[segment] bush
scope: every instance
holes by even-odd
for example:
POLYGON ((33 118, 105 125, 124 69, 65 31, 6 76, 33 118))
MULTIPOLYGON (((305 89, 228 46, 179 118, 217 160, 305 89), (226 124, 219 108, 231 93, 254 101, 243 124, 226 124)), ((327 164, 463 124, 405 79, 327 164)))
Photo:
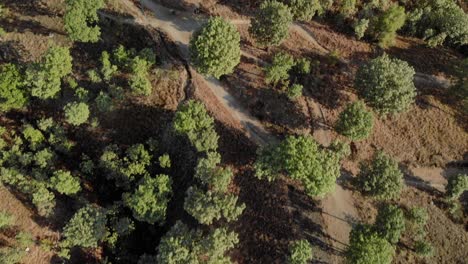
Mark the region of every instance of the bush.
POLYGON ((361 19, 357 21, 354 26, 354 31, 357 38, 359 40, 363 38, 369 26, 369 19, 361 19))
POLYGON ((95 248, 101 240, 103 240, 106 234, 106 212, 101 208, 90 205, 87 205, 77 211, 65 226, 62 233, 65 238, 63 243, 69 247, 77 246, 87 248, 95 248))
POLYGON ((105 6, 104 0, 94 0, 90 1, 86 0, 66 0, 66 6, 67 4, 66 12, 64 18, 65 29, 69 35, 69 36, 72 41, 89 42, 98 42, 101 33, 98 25, 97 27, 98 18, 97 11, 105 6))
POLYGON ((283 0, 290 8, 291 12, 293 15, 295 20, 304 21, 308 21, 312 20, 312 19, 316 13, 320 8, 320 4, 319 1, 301 0, 283 0))
POLYGON ((32 65, 26 72, 26 83, 31 87, 31 95, 43 99, 54 98, 61 89, 61 79, 72 72, 72 58, 70 54, 69 48, 55 46, 50 48, 42 58, 40 62, 32 65))
POLYGON ((89 113, 89 108, 87 104, 82 102, 71 102, 73 103, 69 103, 64 107, 65 117, 68 123, 78 126, 84 123, 88 120, 90 112, 89 113))
POLYGON ((4 112, 8 111, 12 109, 17 109, 21 108, 25 106, 28 100, 26 92, 24 88, 23 78, 17 68, 14 64, 5 64, 0 66, 0 111, 4 112))
POLYGON ((101 91, 95 100, 97 108, 100 112, 108 112, 108 111, 112 110, 113 104, 112 98, 106 93, 101 91))
POLYGON ((159 157, 159 161, 160 167, 165 168, 170 168, 171 166, 171 160, 169 155, 167 154, 165 154, 159 157))
POLYGON ((110 56, 108 52, 107 51, 103 51, 101 55, 101 65, 102 63, 101 69, 101 73, 105 81, 110 81, 113 76, 115 75, 118 70, 117 66, 112 64, 110 60, 110 56))
POLYGON ((384 205, 379 209, 375 225, 380 236, 386 239, 393 244, 397 244, 401 236, 405 229, 405 219, 404 214, 402 209, 397 206, 393 205, 384 205))
POLYGON ((70 172, 61 170, 59 170, 54 172, 53 176, 51 177, 50 182, 53 188, 57 190, 59 193, 67 195, 73 195, 77 193, 81 190, 80 181, 77 177, 73 177, 70 172))
POLYGON ((41 131, 37 129, 35 129, 32 125, 28 124, 27 124, 23 127, 22 131, 23 137, 29 142, 29 146, 31 150, 37 150, 40 146, 41 148, 43 141, 44 143, 45 138, 41 131))
POLYGON ((312 248, 310 244, 307 240, 303 239, 301 240, 297 240, 290 244, 289 247, 289 256, 287 260, 287 263, 292 264, 307 264, 312 258, 313 257, 312 252, 312 248))
POLYGON ((294 84, 288 88, 287 94, 288 98, 292 99, 293 100, 297 99, 298 97, 302 96, 303 86, 300 84, 294 84))
POLYGON ((251 25, 248 32, 254 37, 258 45, 263 46, 275 46, 280 45, 283 40, 288 36, 289 26, 293 20, 293 16, 289 7, 284 4, 274 0, 268 0, 263 2, 251 22, 251 25))
POLYGON ((219 153, 215 152, 208 152, 206 158, 200 158, 197 165, 195 174, 195 178, 199 179, 207 188, 215 192, 224 193, 228 191, 228 187, 231 182, 233 175, 232 170, 218 167, 218 165, 221 161, 221 157, 219 153))
POLYGON ((446 196, 451 200, 455 200, 459 198, 462 194, 464 191, 468 191, 468 175, 464 174, 457 174, 459 175, 454 175, 448 178, 448 183, 446 189, 446 196))
POLYGON ((400 29, 405 23, 406 16, 404 7, 394 4, 380 15, 371 20, 370 29, 375 39, 379 41, 379 46, 383 47, 387 47, 393 45, 396 35, 396 31, 400 29))
POLYGON ((187 136, 193 146, 200 152, 207 152, 211 150, 216 150, 218 146, 218 141, 219 137, 214 129, 214 119, 209 116, 203 104, 193 100, 191 100, 186 103, 181 105, 176 113, 174 121, 174 127, 177 133, 188 135, 187 136))
POLYGON ((233 232, 229 232, 224 228, 218 228, 205 235, 199 230, 190 230, 186 225, 179 221, 177 221, 175 225, 169 230, 161 240, 158 249, 157 259, 156 263, 164 264, 181 263, 201 263, 200 256, 203 256, 203 263, 231 263, 230 257, 226 256, 226 252, 233 248, 238 242, 238 235, 233 232))
POLYGON ((54 194, 47 189, 44 184, 39 184, 35 189, 32 194, 32 202, 35 206, 37 209, 39 215, 44 216, 49 216, 53 213, 56 203, 54 194))
POLYGON ((415 252, 420 256, 426 257, 430 257, 434 255, 434 249, 432 245, 428 242, 423 240, 420 240, 416 242, 414 248, 415 252))
POLYGON ((160 174, 153 178, 147 176, 142 179, 132 194, 127 193, 123 195, 124 204, 132 210, 134 218, 138 220, 153 224, 157 222, 162 225, 165 221, 167 205, 170 199, 172 192, 170 176, 160 174))
POLYGON ((358 225, 351 230, 350 237, 350 244, 347 253, 347 259, 349 263, 356 264, 391 264, 394 253, 394 249, 388 241, 381 237, 373 231, 371 227, 363 225, 358 225))
POLYGON ((359 95, 363 97, 369 105, 375 109, 380 114, 391 114, 406 111, 414 101, 416 94, 416 89, 413 82, 413 77, 415 73, 414 69, 407 63, 397 59, 392 59, 386 54, 372 60, 367 64, 359 68, 356 75, 355 84, 358 91, 359 95))
POLYGON ((359 101, 348 105, 340 114, 336 127, 337 132, 349 138, 354 141, 366 139, 372 131, 373 125, 373 116, 371 112, 367 111, 363 102, 359 101))
POLYGON ((403 184, 403 173, 399 170, 397 162, 393 160, 382 152, 376 154, 371 162, 366 162, 361 164, 361 169, 358 180, 358 184, 363 192, 371 195, 379 199, 385 200, 397 198, 402 190, 403 184))
POLYGON ((421 207, 412 207, 408 213, 407 219, 408 219, 411 225, 410 225, 413 230, 413 232, 416 234, 413 236, 418 237, 424 237, 425 235, 424 227, 429 219, 429 217, 428 213, 426 209, 421 207))
POLYGON ((294 65, 294 60, 292 56, 284 52, 280 52, 275 55, 271 65, 266 66, 265 71, 265 80, 267 84, 273 83, 275 85, 281 81, 287 80, 289 77, 289 72, 294 65))
POLYGON ((235 26, 232 25, 220 17, 215 17, 210 19, 204 27, 200 31, 196 32, 190 43, 190 50, 192 61, 199 72, 206 75, 211 75, 218 79, 223 75, 232 73, 235 67, 239 64, 241 55, 240 46, 240 35, 235 26))
POLYGON ((152 64, 144 58, 137 56, 132 60, 130 65, 131 71, 131 76, 129 82, 132 92, 137 95, 142 95, 149 96, 152 91, 152 85, 149 79, 148 72, 152 64))
POLYGON ((339 9, 340 14, 344 16, 345 17, 350 17, 356 13, 356 0, 344 0, 341 2, 340 11, 339 9))
POLYGON ((13 216, 10 214, 4 211, 0 211, 0 230, 7 228, 8 228, 13 225, 15 220, 13 216))

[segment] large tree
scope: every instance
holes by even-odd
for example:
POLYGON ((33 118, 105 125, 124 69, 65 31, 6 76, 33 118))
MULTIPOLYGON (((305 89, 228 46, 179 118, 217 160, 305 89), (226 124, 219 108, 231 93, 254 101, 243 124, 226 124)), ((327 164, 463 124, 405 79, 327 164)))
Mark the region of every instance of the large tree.
POLYGON ((215 17, 210 19, 204 27, 199 31, 195 33, 190 43, 190 50, 192 62, 200 73, 214 76, 216 79, 223 75, 232 73, 235 67, 239 64, 241 55, 240 46, 240 34, 234 26, 220 17, 215 17))
POLYGON ((395 205, 387 205, 387 204, 380 207, 378 213, 375 224, 375 227, 380 236, 386 239, 391 243, 394 244, 398 243, 402 233, 405 229, 405 220, 404 213, 402 209, 395 205))
POLYGON ((98 25, 96 25, 98 21, 98 16, 97 11, 102 8, 103 8, 105 4, 104 0, 66 0, 67 7, 66 12, 64 18, 65 29, 69 35, 70 39, 74 41, 87 42, 97 42, 99 39, 101 33, 98 25))
POLYGON ((16 66, 12 64, 5 64, 0 66, 0 111, 8 111, 12 109, 16 109, 21 108, 27 103, 27 96, 24 87, 23 82, 23 78, 20 73, 16 66))
POLYGON ((354 264, 391 264, 395 250, 388 241, 381 237, 375 232, 371 226, 362 225, 358 225, 351 230, 350 237, 350 244, 347 253, 347 259, 349 263, 354 264))
POLYGON ((69 247, 78 246, 88 248, 93 247, 97 247, 98 243, 103 240, 106 234, 106 214, 104 210, 95 206, 87 205, 76 212, 74 215, 66 225, 63 230, 63 236, 65 237, 64 244, 69 247))

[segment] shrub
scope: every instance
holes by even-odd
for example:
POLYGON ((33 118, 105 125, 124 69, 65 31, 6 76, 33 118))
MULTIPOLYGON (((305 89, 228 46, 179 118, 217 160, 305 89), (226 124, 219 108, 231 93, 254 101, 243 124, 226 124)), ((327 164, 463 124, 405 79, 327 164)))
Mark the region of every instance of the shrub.
POLYGON ((280 52, 275 55, 271 65, 266 66, 265 71, 265 80, 268 84, 272 83, 275 85, 281 81, 287 80, 289 77, 289 72, 294 65, 294 60, 292 56, 284 52, 280 52))
POLYGON ((371 20, 370 29, 374 38, 379 41, 379 46, 383 47, 387 47, 393 45, 396 35, 396 31, 403 27, 406 18, 405 11, 404 7, 394 4, 380 15, 371 20))
POLYGON ((89 108, 87 104, 82 102, 71 102, 73 103, 69 103, 64 107, 65 117, 68 123, 78 126, 84 123, 88 120, 90 112, 89 113, 89 108))
POLYGON ((373 125, 373 116, 371 112, 367 111, 363 102, 359 101, 348 105, 340 114, 336 127, 337 132, 353 140, 360 140, 365 139, 369 136, 372 131, 373 125))
POLYGON ((73 195, 77 193, 81 190, 80 181, 77 177, 73 177, 69 171, 68 171, 59 170, 54 172, 53 176, 51 177, 50 182, 54 189, 56 189, 59 193, 67 195, 73 195))
POLYGON ((459 175, 454 175, 448 178, 448 183, 446 189, 446 196, 451 200, 455 200, 459 198, 462 194, 464 191, 468 191, 468 175, 464 174, 457 174, 459 175))
POLYGON ((98 83, 102 82, 102 79, 99 74, 95 69, 91 69, 86 72, 89 79, 92 83, 98 83))
POLYGON ((305 58, 300 58, 296 60, 294 67, 295 71, 296 71, 300 74, 309 74, 311 71, 311 61, 305 58))
POLYGON ((408 109, 413 102, 416 94, 416 89, 413 82, 413 77, 415 73, 414 69, 407 63, 397 59, 392 59, 386 54, 372 60, 364 66, 360 67, 356 75, 355 85, 359 93, 366 101, 370 105, 380 114, 384 114, 402 112, 408 109))
POLYGON ((40 62, 32 65, 26 72, 26 82, 31 88, 31 95, 43 99, 54 98, 61 89, 61 79, 72 72, 72 58, 70 54, 69 48, 55 46, 50 48, 42 58, 40 62))
POLYGON ((84 88, 80 87, 79 87, 75 89, 74 94, 78 101, 83 102, 88 102, 89 98, 89 91, 84 88))
POLYGON ((249 29, 250 34, 254 37, 258 45, 263 46, 276 46, 281 44, 281 43, 288 35, 289 26, 293 20, 293 16, 289 7, 284 4, 274 0, 268 0, 263 2, 251 22, 251 25, 249 29))
POLYGON ((363 225, 358 225, 351 230, 350 237, 350 244, 347 253, 347 259, 349 263, 356 264, 373 264, 377 263, 382 264, 391 264, 394 253, 394 249, 388 241, 381 237, 373 231, 371 227, 363 225))
POLYGON ((134 218, 138 220, 153 224, 157 222, 161 224, 165 221, 167 205, 170 199, 172 192, 170 176, 160 174, 153 178, 147 176, 142 179, 132 194, 127 193, 123 195, 124 204, 132 210, 134 218))
POLYGON ((35 150, 39 148, 42 144, 44 142, 45 138, 41 131, 37 129, 35 129, 32 125, 28 124, 23 127, 22 132, 22 133, 24 137, 29 143, 29 145, 30 149, 35 150))
POLYGON ((361 19, 357 21, 354 26, 354 31, 357 38, 359 40, 363 38, 369 26, 369 19, 361 19))
POLYGON ((199 230, 190 230, 186 225, 179 221, 177 221, 175 225, 169 230, 161 240, 158 249, 157 259, 156 263, 166 264, 177 263, 200 263, 201 261, 200 256, 203 256, 203 263, 231 263, 229 256, 226 256, 226 252, 233 248, 238 242, 238 235, 233 232, 229 232, 224 228, 218 228, 205 235, 199 230))
POLYGON ((29 233, 25 232, 21 231, 23 232, 18 233, 15 238, 20 247, 25 249, 31 246, 35 242, 33 236, 29 233))
POLYGON ((312 20, 312 19, 318 10, 320 9, 320 5, 319 1, 301 0, 282 0, 290 7, 291 13, 292 13, 295 20, 304 21, 308 21, 312 20))
POLYGON ((32 195, 32 202, 35 206, 37 209, 39 215, 44 216, 50 216, 52 213, 56 205, 55 198, 54 194, 48 190, 45 186, 41 184, 35 190, 32 195))
POLYGON ((105 81, 110 81, 111 79, 115 74, 118 70, 117 66, 112 64, 110 60, 110 56, 108 52, 107 51, 103 51, 101 55, 101 73, 105 81))
POLYGON ((216 150, 218 146, 218 141, 219 137, 214 129, 214 119, 209 116, 203 104, 196 101, 191 100, 186 103, 181 105, 176 113, 174 121, 174 127, 177 133, 188 135, 187 136, 193 146, 200 152, 206 152, 212 150, 216 150))
POLYGON ((23 78, 17 68, 14 64, 5 64, 0 66, 0 111, 4 112, 8 111, 12 109, 17 109, 21 108, 25 106, 28 100, 26 92, 23 86, 23 78))
POLYGON ((13 225, 15 220, 13 216, 10 214, 4 211, 0 211, 0 230, 7 228, 13 225))
POLYGON ((407 217, 411 224, 412 224, 413 228, 420 229, 421 232, 418 233, 423 233, 424 231, 423 229, 427 222, 429 218, 429 217, 428 213, 426 209, 421 207, 414 207, 410 209, 410 210, 407 217))
POLYGON ((97 108, 100 112, 108 112, 108 111, 112 110, 113 104, 112 98, 106 93, 101 91, 95 100, 97 108))
POLYGON ((200 31, 196 32, 190 43, 190 52, 193 63, 199 72, 206 75, 211 75, 218 79, 223 75, 232 73, 235 67, 239 64, 241 55, 240 46, 240 35, 235 26, 232 25, 220 17, 215 17, 210 19, 204 27, 200 31))
POLYGON ((224 193, 228 191, 228 187, 232 179, 233 175, 232 170, 218 167, 218 165, 221 161, 221 157, 219 153, 215 152, 208 152, 206 158, 199 158, 197 166, 195 170, 195 178, 199 179, 207 188, 215 192, 224 193))
POLYGON ((170 168, 171 166, 171 160, 169 155, 167 154, 165 154, 159 157, 159 161, 160 167, 165 168, 170 168))
POLYGON ((375 225, 380 236, 386 239, 393 244, 397 244, 401 236, 405 229, 405 220, 403 210, 397 206, 393 205, 384 205, 379 209, 375 225))
POLYGON ((302 96, 303 86, 300 84, 294 84, 288 88, 287 94, 288 98, 292 99, 293 100, 297 99, 298 97, 302 96))
POLYGON ((77 246, 87 248, 95 248, 98 244, 106 236, 106 212, 101 208, 90 205, 87 205, 77 211, 65 226, 62 233, 65 238, 64 244, 70 247, 77 246))
POLYGON ((17 248, 2 247, 1 249, 0 247, 0 263, 7 264, 15 264, 20 263, 25 254, 25 251, 17 248))
POLYGON ((94 0, 90 1, 86 0, 66 0, 66 6, 67 4, 66 12, 64 18, 65 29, 69 35, 70 39, 74 41, 87 42, 98 42, 100 35, 100 28, 96 25, 98 21, 98 17, 97 12, 99 9, 103 8, 105 4, 104 0, 94 0))
POLYGON ((432 245, 428 242, 424 240, 420 240, 416 242, 414 248, 415 252, 420 256, 426 257, 430 257, 433 256, 434 252, 434 249, 432 245))
POLYGON ((393 160, 382 152, 376 154, 371 162, 366 162, 361 164, 361 170, 359 174, 358 183, 362 191, 376 197, 376 198, 386 200, 396 198, 399 196, 403 186, 403 173, 399 170, 397 162, 393 160))
POLYGON ((344 0, 341 2, 340 11, 339 9, 340 13, 341 14, 345 17, 350 17, 356 13, 356 0, 344 0))
POLYGON ((307 264, 312 258, 313 257, 312 252, 312 248, 310 244, 307 240, 303 239, 301 240, 297 240, 290 244, 289 247, 289 256, 287 260, 287 263, 292 264, 307 264))

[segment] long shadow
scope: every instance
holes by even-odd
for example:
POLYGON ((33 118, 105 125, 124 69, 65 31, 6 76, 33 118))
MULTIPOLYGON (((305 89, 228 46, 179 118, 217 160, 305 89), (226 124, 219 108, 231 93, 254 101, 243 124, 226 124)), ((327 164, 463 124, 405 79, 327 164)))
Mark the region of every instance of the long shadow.
POLYGON ((264 0, 219 0, 219 4, 225 5, 229 7, 238 13, 245 15, 252 15, 255 11, 260 5, 263 1, 264 0))
POLYGON ((45 27, 40 23, 36 21, 30 20, 22 20, 18 18, 15 17, 14 19, 4 19, 0 20, 0 25, 8 32, 17 32, 21 33, 28 32, 32 32, 36 34, 47 36, 52 34, 56 34, 65 35, 65 33, 63 32, 52 29, 45 27))
POLYGON ((431 186, 429 182, 425 181, 420 178, 415 176, 407 166, 400 164, 400 169, 404 174, 404 181, 406 185, 413 187, 421 191, 426 192, 436 197, 440 197, 444 194, 443 193, 437 189, 431 186))
POLYGON ((25 54, 29 53, 26 50, 19 42, 15 41, 2 41, 4 42, 0 42, 0 63, 4 63, 25 64, 23 58, 29 57, 25 54))
POLYGON ((58 15, 53 13, 49 10, 49 9, 43 6, 41 6, 41 1, 33 0, 3 0, 2 5, 17 13, 18 13, 29 16, 37 16, 41 15, 45 16, 49 16, 53 17, 58 15))

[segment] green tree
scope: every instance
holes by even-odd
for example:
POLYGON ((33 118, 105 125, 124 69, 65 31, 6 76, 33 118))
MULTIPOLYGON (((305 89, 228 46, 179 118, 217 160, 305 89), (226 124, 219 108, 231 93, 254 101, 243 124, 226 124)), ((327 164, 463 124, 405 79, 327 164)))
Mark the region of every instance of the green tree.
POLYGON ((154 178, 146 176, 142 180, 138 185, 133 194, 125 193, 123 197, 124 204, 132 210, 135 219, 153 224, 157 222, 161 225, 165 221, 167 205, 170 199, 172 192, 170 176, 160 174, 154 178))
POLYGON ((295 20, 304 21, 311 21, 314 16, 320 8, 320 4, 319 1, 311 0, 282 0, 282 2, 285 2, 290 8, 295 20))
POLYGON ((291 100, 294 100, 302 96, 303 86, 300 84, 294 84, 288 88, 287 95, 291 100))
POLYGON ((274 0, 266 0, 261 4, 259 9, 252 20, 249 30, 250 34, 254 37, 258 45, 263 46, 275 46, 280 45, 283 40, 288 36, 289 27, 293 20, 293 15, 287 5, 274 0))
POLYGON ((379 40, 379 46, 383 47, 387 47, 393 45, 396 35, 396 31, 403 27, 405 23, 406 16, 404 7, 394 4, 380 15, 373 18, 375 19, 371 19, 370 30, 375 39, 379 40))
POLYGON ((211 75, 218 79, 223 75, 232 73, 235 67, 239 64, 241 55, 240 46, 240 35, 235 26, 234 26, 220 17, 215 17, 210 19, 204 27, 200 31, 196 32, 190 43, 190 51, 192 62, 200 73, 207 75, 211 75))
POLYGON ((303 240, 297 240, 293 242, 289 245, 289 255, 287 261, 288 264, 306 264, 311 260, 313 256, 312 251, 312 247, 310 243, 305 239, 301 239, 303 240))
POLYGON ((374 232, 372 227, 364 225, 358 225, 351 230, 350 237, 350 244, 348 248, 347 255, 347 259, 349 263, 356 264, 390 264, 392 260, 395 250, 388 241, 381 237, 375 232, 374 232))
POLYGON ((398 197, 403 187, 403 174, 398 167, 398 163, 382 152, 376 154, 371 162, 363 162, 360 167, 361 170, 358 179, 358 184, 362 191, 375 197, 384 200, 393 199, 398 197))
POLYGON ((54 172, 53 176, 51 177, 50 182, 54 189, 56 189, 59 193, 67 195, 73 195, 77 193, 81 190, 80 181, 77 177, 72 176, 70 172, 62 170, 59 170, 54 172))
POLYGON ((462 194, 464 191, 468 191, 468 175, 464 174, 457 174, 459 175, 454 175, 448 178, 448 183, 446 189, 446 196, 451 200, 455 200, 459 198, 462 194))
POLYGON ((55 199, 55 195, 46 188, 45 184, 41 184, 34 182, 33 181, 32 192, 32 202, 35 206, 37 209, 39 215, 44 216, 49 216, 53 213, 56 203, 55 199))
POLYGON ((99 242, 103 240, 106 234, 106 212, 101 208, 91 205, 87 205, 77 211, 65 226, 62 233, 65 239, 63 242, 66 246, 70 247, 77 246, 87 248, 93 248, 97 247, 99 242))
POLYGON ((131 60, 130 66, 131 72, 131 76, 129 82, 131 88, 133 93, 137 95, 142 95, 149 96, 152 91, 152 85, 148 75, 148 71, 149 71, 152 64, 151 62, 144 58, 139 56, 137 56, 131 60))
POLYGON ((359 40, 363 38, 369 26, 370 19, 359 19, 354 25, 354 31, 357 38, 359 40))
POLYGON ((380 236, 386 239, 393 244, 397 244, 401 236, 405 229, 405 220, 404 213, 402 209, 395 205, 387 205, 389 204, 383 206, 379 209, 375 224, 376 229, 380 236))
POLYGON ((17 68, 14 64, 5 64, 0 66, 0 111, 4 112, 8 111, 12 109, 17 109, 21 108, 25 106, 28 100, 26 92, 24 88, 23 78, 17 68))
POLYGON ((356 141, 365 139, 369 136, 372 131, 373 125, 373 115, 371 112, 367 111, 364 102, 358 101, 348 105, 340 114, 339 118, 336 124, 336 128, 337 132, 351 139, 356 141))
POLYGON ((416 93, 416 89, 413 82, 413 77, 415 73, 414 69, 406 62, 398 59, 393 59, 385 54, 376 58, 358 69, 355 81, 355 85, 360 96, 364 98, 367 104, 374 108, 380 114, 391 114, 406 111, 415 99, 416 93))
POLYGON ((88 120, 90 112, 89 113, 89 108, 87 104, 82 102, 72 102, 70 103, 69 103, 64 107, 65 117, 68 123, 78 126, 84 123, 88 120))
POLYGON ((191 100, 181 105, 176 113, 174 121, 174 127, 177 133, 188 135, 187 136, 193 146, 200 152, 206 152, 212 150, 216 150, 218 146, 218 141, 219 137, 214 129, 214 119, 209 116, 204 106, 201 102, 191 100))
POLYGON ((169 154, 167 154, 167 153, 159 157, 159 163, 160 167, 165 168, 170 168, 171 166, 171 160, 169 154))
POLYGON ((69 48, 54 46, 48 50, 39 63, 35 63, 26 71, 26 82, 30 87, 32 96, 44 99, 54 98, 61 89, 61 79, 72 72, 72 58, 70 54, 69 48))
POLYGON ((112 64, 110 60, 110 56, 108 52, 107 51, 103 51, 101 55, 101 73, 105 81, 110 81, 113 76, 115 75, 118 70, 118 68, 117 66, 112 64))
POLYGON ((271 64, 265 67, 265 80, 267 84, 273 83, 275 86, 278 82, 287 80, 289 77, 289 72, 293 67, 295 65, 293 56, 283 52, 280 52, 275 55, 271 64))
POLYGON ((97 24, 99 18, 97 12, 97 11, 105 6, 104 0, 66 0, 66 6, 67 4, 66 12, 64 18, 65 29, 69 35, 70 39, 74 41, 87 42, 96 42, 99 40, 101 32, 99 26, 95 24, 97 24))

